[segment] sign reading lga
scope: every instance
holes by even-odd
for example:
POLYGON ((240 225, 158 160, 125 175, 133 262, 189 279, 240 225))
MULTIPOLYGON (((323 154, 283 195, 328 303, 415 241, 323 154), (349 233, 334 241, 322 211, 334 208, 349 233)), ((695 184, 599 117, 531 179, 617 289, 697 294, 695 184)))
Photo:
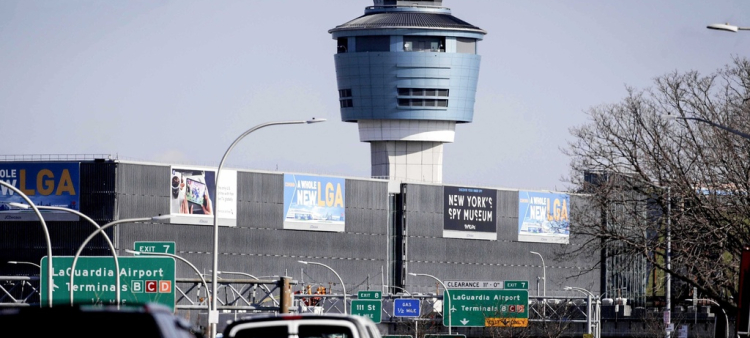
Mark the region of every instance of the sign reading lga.
MULTIPOLYGON (((25 195, 37 206, 45 206, 60 207, 75 210, 80 210, 80 175, 78 162, 16 162, 0 164, 0 180, 21 191, 25 195)), ((0 221, 38 221, 38 217, 33 209, 23 209, 12 207, 10 203, 29 204, 22 196, 12 189, 4 185, 0 185, 0 221)), ((40 209, 45 221, 76 221, 80 218, 75 214, 64 211, 56 211, 40 209)))
POLYGON ((519 191, 519 241, 529 242, 569 244, 570 223, 569 216, 570 199, 568 194, 533 192, 527 191, 519 191))
POLYGON ((341 178, 284 174, 284 229, 318 231, 341 232, 345 231, 345 180, 341 178))

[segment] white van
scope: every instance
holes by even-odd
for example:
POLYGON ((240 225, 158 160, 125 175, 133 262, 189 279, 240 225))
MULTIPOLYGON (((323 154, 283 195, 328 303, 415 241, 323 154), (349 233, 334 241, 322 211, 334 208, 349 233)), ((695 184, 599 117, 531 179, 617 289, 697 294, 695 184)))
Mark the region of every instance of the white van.
POLYGON ((374 322, 367 317, 339 314, 271 314, 269 315, 258 315, 234 321, 227 326, 223 333, 223 338, 383 338, 374 322))

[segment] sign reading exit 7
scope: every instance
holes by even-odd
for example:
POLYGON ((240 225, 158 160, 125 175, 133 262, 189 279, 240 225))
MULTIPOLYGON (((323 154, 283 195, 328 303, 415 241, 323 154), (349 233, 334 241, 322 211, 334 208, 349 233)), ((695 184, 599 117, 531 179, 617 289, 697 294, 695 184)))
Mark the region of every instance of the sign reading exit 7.
POLYGON ((504 288, 506 289, 527 290, 528 290, 528 285, 529 285, 528 281, 504 281, 504 288))
POLYGON ((143 252, 152 252, 161 253, 176 254, 176 247, 175 242, 148 241, 135 241, 134 244, 134 251, 143 252))
POLYGON ((382 300, 352 300, 351 305, 351 314, 370 318, 373 322, 377 323, 381 323, 382 313, 382 300))

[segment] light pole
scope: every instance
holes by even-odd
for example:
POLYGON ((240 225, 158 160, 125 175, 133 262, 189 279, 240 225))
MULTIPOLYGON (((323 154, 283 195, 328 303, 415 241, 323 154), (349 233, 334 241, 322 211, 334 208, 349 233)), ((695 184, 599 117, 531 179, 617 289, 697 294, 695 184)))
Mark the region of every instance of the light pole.
POLYGON ((347 306, 346 291, 345 286, 343 281, 337 272, 330 267, 324 264, 316 262, 304 261, 300 260, 299 263, 307 265, 307 264, 318 265, 328 268, 331 271, 337 276, 341 283, 343 291, 344 296, 343 301, 344 310, 344 314, 347 314, 347 306))
POLYGON ((28 197, 27 195, 18 189, 14 186, 0 179, 0 185, 5 186, 21 196, 32 208, 41 222, 46 241, 48 261, 47 277, 48 285, 48 304, 51 308, 53 304, 52 293, 53 295, 53 279, 52 252, 52 248, 51 241, 48 228, 40 211, 28 197))
MULTIPOLYGON (((41 210, 51 210, 67 212, 75 214, 84 219, 93 225, 96 229, 100 229, 100 225, 92 219, 86 215, 76 210, 67 208, 50 206, 36 206, 41 210)), ((115 265, 116 271, 120 271, 118 257, 114 246, 109 236, 105 232, 101 232, 105 239, 112 253, 115 265)), ((24 209, 28 209, 30 205, 18 203, 13 202, 8 204, 12 206, 24 209)), ((121 284, 120 274, 118 272, 116 275, 116 286, 117 290, 120 290, 121 284)), ((118 291, 116 294, 116 307, 119 308, 120 306, 120 294, 118 291)))
MULTIPOLYGON (((241 275, 252 278, 256 280, 260 279, 259 278, 255 276, 248 273, 242 272, 222 271, 220 271, 216 274, 230 274, 241 275)), ((274 305, 279 305, 279 302, 275 299, 271 293, 270 287, 269 289, 265 284, 261 284, 262 289, 263 288, 267 291, 274 303, 274 305)), ((255 293, 252 294, 255 295, 255 293)))
POLYGON ((448 312, 448 325, 449 333, 447 334, 451 335, 452 333, 452 328, 451 315, 452 311, 451 302, 451 297, 448 289, 443 282, 439 279, 432 275, 420 273, 411 273, 410 271, 409 275, 416 276, 424 276, 432 278, 442 285, 445 291, 448 296, 447 308, 448 312))
POLYGON ((597 318, 596 320, 597 330, 593 332, 595 332, 595 338, 599 338, 598 332, 598 328, 600 324, 600 316, 599 297, 597 297, 591 292, 583 288, 566 286, 565 285, 564 290, 573 290, 581 292, 587 295, 587 333, 590 334, 592 333, 591 324, 591 304, 592 298, 595 299, 597 305, 595 310, 597 318))
POLYGON ((735 32, 735 33, 740 30, 750 30, 750 27, 740 27, 726 23, 724 24, 711 24, 706 27, 709 29, 711 29, 725 31, 735 32))
MULTIPOLYGON (((216 295, 218 291, 217 278, 218 280, 218 231, 219 227, 218 222, 218 209, 219 200, 217 197, 214 207, 213 216, 213 240, 212 289, 211 306, 209 310, 208 322, 211 329, 210 338, 216 338, 216 332, 219 316, 217 299, 216 295)), ((259 129, 273 125, 294 124, 308 124, 325 121, 325 119, 320 119, 312 118, 311 120, 301 121, 288 121, 268 122, 257 125, 246 131, 236 138, 225 152, 220 162, 216 172, 215 181, 215 185, 218 189, 220 173, 226 159, 229 154, 239 141, 251 133, 259 129)))
POLYGON ((729 328, 728 317, 723 307, 715 301, 711 299, 695 299, 698 301, 707 301, 719 307, 722 311, 724 315, 725 319, 725 338, 729 338, 729 328))
MULTIPOLYGON (((172 254, 168 253, 152 252, 144 252, 136 251, 128 249, 125 249, 125 251, 134 255, 148 255, 165 256, 174 258, 182 261, 188 265, 197 273, 201 280, 205 288, 207 293, 209 289, 207 283, 205 279, 199 270, 190 262, 186 259, 182 257, 172 254)), ((207 305, 211 303, 207 302, 207 305)), ((209 299, 211 296, 209 294, 209 299)))
MULTIPOLYGON (((70 278, 70 303, 72 307, 74 304, 74 285, 75 268, 79 257, 82 251, 91 239, 98 234, 111 227, 118 224, 132 222, 141 222, 152 221, 161 222, 167 220, 172 216, 168 215, 162 215, 145 218, 136 218, 117 220, 106 224, 90 234, 83 242, 74 256, 71 267, 70 278)), ((121 290, 118 288, 116 292, 117 299, 119 299, 121 290)), ((119 278, 119 271, 116 271, 116 274, 119 278)))
POLYGON ((23 261, 9 261, 6 263, 11 264, 22 264, 31 265, 41 269, 41 266, 35 263, 23 261))
POLYGON ((544 262, 544 260, 541 254, 537 252, 533 251, 530 251, 530 253, 535 254, 539 256, 542 262, 543 270, 543 278, 542 276, 543 284, 543 296, 546 297, 546 266, 544 262))
MULTIPOLYGON (((726 126, 718 124, 714 122, 702 118, 694 117, 687 117, 672 115, 661 115, 665 118, 674 120, 678 119, 687 120, 691 120, 705 123, 720 129, 727 131, 736 135, 740 136, 745 139, 750 139, 750 135, 746 133, 742 132, 726 126)), ((741 28, 744 29, 750 29, 750 28, 741 28)))

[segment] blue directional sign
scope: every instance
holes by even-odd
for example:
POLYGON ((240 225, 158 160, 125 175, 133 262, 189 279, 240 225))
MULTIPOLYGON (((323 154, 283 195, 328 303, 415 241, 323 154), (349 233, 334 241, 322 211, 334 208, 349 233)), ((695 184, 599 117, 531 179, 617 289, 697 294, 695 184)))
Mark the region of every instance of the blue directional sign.
POLYGON ((393 312, 395 317, 420 317, 420 299, 398 299, 394 299, 394 310, 393 312))

